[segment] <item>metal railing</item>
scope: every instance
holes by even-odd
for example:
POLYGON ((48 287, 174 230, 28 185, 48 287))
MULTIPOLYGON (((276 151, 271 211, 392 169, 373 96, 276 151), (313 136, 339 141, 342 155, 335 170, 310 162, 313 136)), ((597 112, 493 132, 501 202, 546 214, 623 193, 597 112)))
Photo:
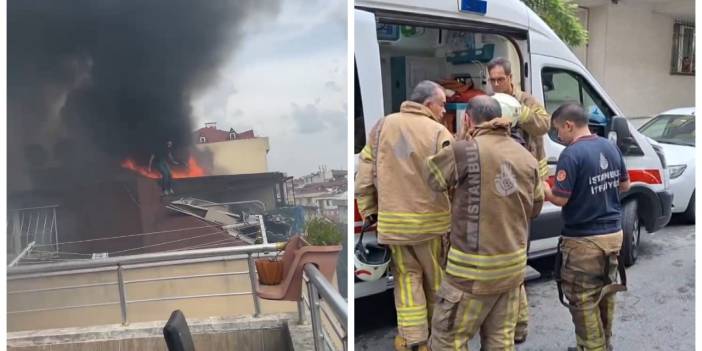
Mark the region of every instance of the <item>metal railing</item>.
MULTIPOLYGON (((346 302, 338 292, 313 264, 309 263, 304 266, 304 272, 308 279, 306 280, 309 305, 315 350, 324 350, 325 342, 325 337, 324 330, 322 326, 322 314, 326 314, 326 309, 322 309, 322 301, 325 301, 327 306, 329 306, 332 312, 342 324, 343 331, 339 331, 332 325, 332 329, 342 343, 344 351, 348 350, 347 349, 348 313, 346 306, 346 302)), ((331 316, 326 315, 327 319, 331 321, 331 316)), ((299 303, 298 311, 302 310, 299 303)), ((332 343, 329 343, 330 348, 332 343)), ((303 320, 301 316, 300 320, 303 320)))
POLYGON ((8 245, 14 256, 18 256, 30 243, 35 242, 36 247, 42 247, 46 251, 55 250, 55 252, 59 252, 58 241, 58 231, 56 211, 59 205, 49 205, 49 206, 15 209, 11 210, 10 221, 10 238, 8 245))
MULTIPOLYGON (((121 322, 125 325, 129 322, 128 305, 149 302, 231 296, 251 295, 254 308, 254 318, 261 315, 260 299, 256 293, 257 276, 254 263, 253 254, 263 254, 275 252, 283 248, 285 243, 213 248, 195 250, 155 253, 88 260, 78 260, 47 264, 9 267, 7 271, 7 281, 31 279, 88 273, 116 272, 116 277, 114 281, 33 289, 8 290, 8 296, 61 291, 108 286, 116 287, 119 297, 118 301, 109 301, 96 303, 35 308, 20 310, 8 310, 6 314, 11 315, 50 311, 119 305, 121 322), (252 291, 245 291, 179 296, 161 296, 153 298, 129 299, 127 285, 208 277, 240 276, 248 274, 252 291), (182 275, 128 280, 124 278, 126 270, 150 267, 160 267, 187 264, 234 260, 247 258, 248 271, 182 275)), ((322 326, 322 315, 331 318, 322 306, 323 301, 343 327, 343 332, 335 331, 345 351, 347 347, 346 332, 348 328, 346 302, 313 264, 307 264, 304 268, 311 320, 315 350, 325 350, 325 337, 322 326)), ((300 324, 304 322, 304 303, 301 298, 297 305, 300 324)))
POLYGON ((34 247, 36 243, 36 242, 33 241, 26 246, 20 253, 16 255, 8 265, 8 267, 12 267, 16 265, 23 258, 31 252, 31 251, 34 247))

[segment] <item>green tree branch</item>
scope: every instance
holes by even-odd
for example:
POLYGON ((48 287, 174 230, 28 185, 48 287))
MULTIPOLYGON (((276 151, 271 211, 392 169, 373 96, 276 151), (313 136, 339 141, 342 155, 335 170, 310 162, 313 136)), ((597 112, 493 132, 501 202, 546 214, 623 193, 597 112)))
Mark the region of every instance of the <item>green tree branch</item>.
POLYGON ((521 0, 544 20, 565 43, 573 47, 584 45, 588 39, 588 34, 586 29, 581 24, 576 15, 577 5, 570 0, 521 0))

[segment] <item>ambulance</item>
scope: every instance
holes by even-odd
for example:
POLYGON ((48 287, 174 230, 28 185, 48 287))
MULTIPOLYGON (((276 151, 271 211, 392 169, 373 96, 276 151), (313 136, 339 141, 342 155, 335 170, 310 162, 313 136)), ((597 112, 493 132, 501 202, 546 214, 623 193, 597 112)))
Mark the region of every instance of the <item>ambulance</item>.
MULTIPOLYGON (((356 0, 354 15, 355 27, 354 70, 355 80, 354 123, 355 127, 354 150, 358 166, 358 155, 366 143, 369 131, 381 117, 397 111, 417 83, 423 80, 439 81, 449 79, 471 83, 477 88, 490 93, 490 88, 486 63, 496 57, 508 58, 511 63, 513 84, 542 101, 549 114, 566 101, 579 101, 590 115, 590 130, 615 142, 622 152, 632 184, 631 190, 622 195, 624 239, 622 253, 626 265, 633 265, 637 258, 640 239, 664 226, 670 221, 672 197, 665 158, 660 145, 639 133, 622 115, 622 111, 568 47, 541 18, 519 0, 388 0, 376 1, 356 0)), ((546 202, 539 217, 531 223, 529 259, 555 254, 562 223, 560 208, 546 202)), ((355 298, 371 295, 393 288, 392 277, 389 271, 380 280, 364 281, 356 278, 355 298)), ((565 145, 560 144, 553 132, 543 137, 551 178, 554 174, 556 162, 565 145)), ((460 103, 449 103, 446 110, 455 117, 449 129, 460 130, 460 122, 467 106, 460 103)), ((355 228, 357 238, 362 226, 362 220, 356 206, 355 228)), ((364 234, 364 240, 373 240, 374 232, 364 234)))

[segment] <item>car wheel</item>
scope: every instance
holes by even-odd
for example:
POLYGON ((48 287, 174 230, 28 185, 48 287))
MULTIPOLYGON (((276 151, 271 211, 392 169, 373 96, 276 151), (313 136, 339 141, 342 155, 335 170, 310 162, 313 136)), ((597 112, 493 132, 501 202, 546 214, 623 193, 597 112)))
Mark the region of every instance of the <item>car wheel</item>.
POLYGON ((687 223, 691 224, 695 224, 695 192, 693 192, 686 210, 682 215, 682 216, 687 223))
POLYGON ((641 226, 637 211, 637 201, 630 201, 624 204, 622 218, 623 240, 621 254, 624 263, 626 267, 633 265, 636 261, 638 257, 638 251, 640 238, 641 226))

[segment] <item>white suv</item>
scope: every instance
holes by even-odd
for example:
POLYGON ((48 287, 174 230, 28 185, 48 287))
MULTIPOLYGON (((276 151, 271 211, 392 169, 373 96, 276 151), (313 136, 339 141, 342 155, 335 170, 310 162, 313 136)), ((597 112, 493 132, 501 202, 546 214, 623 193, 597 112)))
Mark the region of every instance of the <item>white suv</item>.
POLYGON ((672 213, 681 214, 688 223, 695 223, 695 107, 679 108, 663 112, 640 127, 638 131, 659 143, 663 149, 667 162, 671 188, 674 197, 672 205, 672 213))

